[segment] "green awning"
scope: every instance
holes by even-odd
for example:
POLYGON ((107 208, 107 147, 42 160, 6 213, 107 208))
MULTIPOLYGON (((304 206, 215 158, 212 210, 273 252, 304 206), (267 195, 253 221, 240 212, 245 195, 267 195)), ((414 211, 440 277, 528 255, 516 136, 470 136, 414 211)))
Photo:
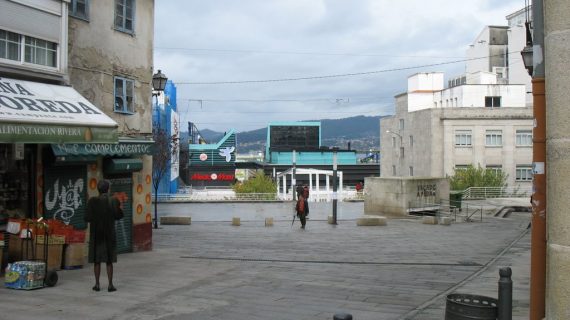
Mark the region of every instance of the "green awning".
POLYGON ((118 143, 118 124, 71 87, 5 78, 0 78, 0 143, 118 143))
POLYGON ((135 158, 109 158, 104 160, 103 169, 104 173, 108 174, 129 173, 130 172, 140 171, 143 166, 142 160, 135 158))

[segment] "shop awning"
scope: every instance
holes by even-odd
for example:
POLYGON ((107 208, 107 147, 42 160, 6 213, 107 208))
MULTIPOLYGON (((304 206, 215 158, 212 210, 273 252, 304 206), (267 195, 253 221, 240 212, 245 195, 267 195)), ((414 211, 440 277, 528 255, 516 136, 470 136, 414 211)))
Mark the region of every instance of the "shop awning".
POLYGON ((117 123, 96 107, 71 87, 5 78, 0 78, 0 143, 118 143, 117 123))
POLYGON ((103 169, 106 174, 115 174, 133 172, 142 170, 143 165, 142 160, 137 158, 133 159, 129 158, 122 159, 110 158, 105 160, 103 165, 103 169))

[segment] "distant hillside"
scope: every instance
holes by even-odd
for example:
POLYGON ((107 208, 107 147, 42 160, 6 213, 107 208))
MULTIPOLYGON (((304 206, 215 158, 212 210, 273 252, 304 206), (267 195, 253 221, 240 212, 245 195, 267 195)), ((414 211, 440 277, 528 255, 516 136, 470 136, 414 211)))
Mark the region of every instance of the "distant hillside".
MULTIPOLYGON (((320 121, 322 130, 322 139, 321 144, 324 146, 337 146, 342 149, 346 149, 350 141, 352 150, 365 151, 372 149, 377 150, 379 147, 379 124, 380 116, 357 116, 343 119, 333 119, 311 120, 312 121, 320 121)), ((246 154, 251 153, 264 152, 266 143, 267 127, 250 131, 238 132, 236 137, 238 145, 237 150, 239 154, 246 154)), ((207 129, 199 131, 209 143, 215 143, 223 137, 223 133, 214 131, 207 129)))

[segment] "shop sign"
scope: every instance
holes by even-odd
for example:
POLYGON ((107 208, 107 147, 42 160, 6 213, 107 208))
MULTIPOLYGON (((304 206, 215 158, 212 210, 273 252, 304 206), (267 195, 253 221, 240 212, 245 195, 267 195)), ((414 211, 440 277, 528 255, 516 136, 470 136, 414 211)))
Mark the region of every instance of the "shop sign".
POLYGON ((152 154, 152 143, 121 143, 117 144, 55 144, 51 146, 56 156, 77 155, 133 155, 152 154))
POLYGON ((44 142, 51 141, 55 143, 60 142, 117 142, 117 123, 87 100, 71 87, 5 78, 0 78, 0 141, 15 142, 44 142))
POLYGON ((205 174, 195 173, 191 176, 191 180, 208 181, 234 181, 235 177, 236 176, 232 174, 218 173, 205 174))

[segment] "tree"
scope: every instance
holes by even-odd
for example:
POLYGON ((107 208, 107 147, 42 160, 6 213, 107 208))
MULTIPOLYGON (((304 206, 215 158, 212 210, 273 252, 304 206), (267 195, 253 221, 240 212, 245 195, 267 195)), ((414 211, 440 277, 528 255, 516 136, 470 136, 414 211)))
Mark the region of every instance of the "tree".
POLYGON ((165 174, 169 164, 173 158, 178 155, 178 136, 171 136, 163 129, 159 125, 155 124, 153 131, 154 148, 152 155, 152 182, 155 196, 154 207, 154 229, 158 228, 157 202, 158 189, 161 181, 165 174))
POLYGON ((233 189, 236 194, 257 193, 264 193, 269 194, 274 198, 277 191, 277 185, 270 177, 265 175, 262 171, 258 171, 253 177, 243 182, 239 182, 233 185, 233 189))
POLYGON ((507 185, 506 181, 508 176, 507 174, 500 170, 493 170, 482 168, 480 165, 476 168, 471 165, 464 169, 455 169, 453 176, 449 177, 451 189, 454 190, 464 190, 470 187, 506 187, 507 185))

